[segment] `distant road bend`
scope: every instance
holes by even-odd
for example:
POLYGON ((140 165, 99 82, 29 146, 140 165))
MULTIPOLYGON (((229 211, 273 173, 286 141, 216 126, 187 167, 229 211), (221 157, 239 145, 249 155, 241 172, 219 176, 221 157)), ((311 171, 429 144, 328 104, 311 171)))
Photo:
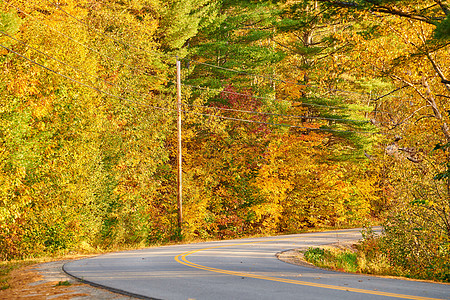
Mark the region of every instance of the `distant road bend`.
POLYGON ((88 283, 142 299, 165 299, 169 300, 206 299, 220 300, 225 299, 247 299, 251 300, 270 299, 419 299, 450 299, 450 285, 418 281, 394 279, 343 273, 293 265, 278 260, 275 255, 279 252, 290 249, 302 248, 359 239, 361 235, 359 229, 343 230, 272 237, 200 243, 152 248, 108 254, 67 263, 63 268, 67 273, 88 283))

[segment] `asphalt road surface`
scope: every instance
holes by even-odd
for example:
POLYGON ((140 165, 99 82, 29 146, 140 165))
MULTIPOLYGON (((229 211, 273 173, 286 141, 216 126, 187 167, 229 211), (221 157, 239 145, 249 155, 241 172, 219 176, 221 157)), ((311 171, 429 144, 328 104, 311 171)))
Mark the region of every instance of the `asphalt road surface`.
POLYGON ((289 249, 302 248, 358 239, 361 235, 358 229, 301 234, 264 238, 258 238, 169 246, 108 254, 70 262, 64 265, 64 270, 70 275, 92 284, 145 299, 196 299, 200 300, 207 299, 221 300, 226 299, 347 299, 450 299, 450 285, 343 273, 288 264, 277 259, 276 253, 289 249))

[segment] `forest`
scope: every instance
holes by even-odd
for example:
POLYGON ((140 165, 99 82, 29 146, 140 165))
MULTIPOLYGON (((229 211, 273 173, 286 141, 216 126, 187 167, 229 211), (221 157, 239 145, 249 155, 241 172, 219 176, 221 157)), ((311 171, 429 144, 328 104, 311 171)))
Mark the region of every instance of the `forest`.
POLYGON ((386 261, 396 272, 419 278, 450 281, 450 6, 449 0, 165 0, 1 0, 0 13, 0 259, 8 260, 64 253, 76 253, 188 241, 293 233, 308 229, 359 227, 382 224, 384 235, 370 238, 363 248, 369 258, 386 261), (178 221, 177 190, 177 92, 181 91, 183 206, 181 225, 178 221), (177 90, 177 61, 181 66, 181 90, 177 90))

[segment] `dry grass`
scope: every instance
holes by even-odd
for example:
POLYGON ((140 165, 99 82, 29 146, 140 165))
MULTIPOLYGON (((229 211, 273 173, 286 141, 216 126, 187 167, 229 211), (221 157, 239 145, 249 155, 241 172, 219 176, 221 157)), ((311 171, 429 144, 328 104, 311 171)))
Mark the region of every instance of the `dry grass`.
POLYGON ((7 282, 8 288, 0 291, 0 299, 8 299, 12 300, 19 299, 30 299, 34 300, 49 299, 49 298, 63 300, 78 296, 84 296, 87 294, 78 293, 71 288, 71 286, 63 285, 59 282, 48 282, 42 281, 42 276, 34 269, 34 265, 32 261, 27 261, 23 262, 19 262, 6 264, 2 264, 2 271, 12 270, 6 274, 8 280, 7 282))

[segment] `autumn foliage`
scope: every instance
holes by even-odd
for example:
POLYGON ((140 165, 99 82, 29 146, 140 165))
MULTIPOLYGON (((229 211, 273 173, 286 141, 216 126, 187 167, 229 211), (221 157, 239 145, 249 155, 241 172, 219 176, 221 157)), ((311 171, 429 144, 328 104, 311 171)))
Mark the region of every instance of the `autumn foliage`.
POLYGON ((447 280, 450 229, 449 188, 449 106, 448 5, 443 0, 428 8, 423 1, 230 1, 203 0, 199 1, 92 1, 6 0, 0 4, 0 258, 7 260, 55 253, 158 244, 176 240, 209 239, 296 232, 305 228, 363 226, 375 220, 384 222, 385 234, 382 240, 372 239, 365 249, 368 256, 374 248, 399 269, 407 270, 412 263, 417 272, 411 276, 447 280), (184 221, 181 232, 177 225, 176 165, 175 57, 182 60, 184 221), (438 272, 429 271, 431 265, 439 265, 438 272))

